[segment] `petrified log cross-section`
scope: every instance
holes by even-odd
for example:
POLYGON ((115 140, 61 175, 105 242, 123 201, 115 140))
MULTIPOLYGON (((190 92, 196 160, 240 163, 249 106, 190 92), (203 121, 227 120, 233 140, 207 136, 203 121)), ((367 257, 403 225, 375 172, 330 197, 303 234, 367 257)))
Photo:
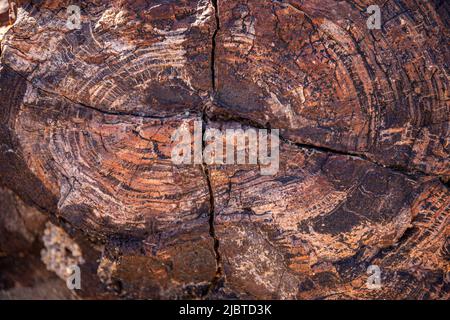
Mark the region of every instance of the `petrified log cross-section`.
MULTIPOLYGON (((49 269, 56 271, 64 261, 79 261, 85 285, 77 294, 83 297, 188 298, 275 298, 279 299, 354 298, 449 298, 449 230, 450 194, 446 185, 450 178, 450 110, 448 94, 448 3, 435 1, 244 1, 185 0, 181 1, 93 1, 73 2, 53 0, 31 4, 26 1, 15 2, 15 21, 1 40, 0 101, 0 184, 16 193, 27 204, 47 213, 53 224, 47 224, 47 233, 73 240, 71 256, 53 267, 43 259, 49 269), (203 121, 203 133, 210 129, 280 129, 280 164, 276 175, 262 175, 258 165, 173 164, 171 157, 175 142, 171 138, 174 131, 185 125, 193 132, 194 121, 203 121), (383 25, 379 31, 368 29, 366 8, 374 3, 381 7, 383 25), (377 265, 382 273, 382 286, 377 291, 366 287, 368 266, 377 265), (75 4, 81 8, 80 28, 68 28, 66 7, 75 4)), ((29 231, 11 228, 6 210, 0 217, 0 229, 17 236, 19 246, 29 231)), ((7 255, 14 254, 2 242, 0 249, 7 255)), ((26 214, 19 225, 30 223, 26 214)), ((43 222, 36 234, 43 234, 43 222)))

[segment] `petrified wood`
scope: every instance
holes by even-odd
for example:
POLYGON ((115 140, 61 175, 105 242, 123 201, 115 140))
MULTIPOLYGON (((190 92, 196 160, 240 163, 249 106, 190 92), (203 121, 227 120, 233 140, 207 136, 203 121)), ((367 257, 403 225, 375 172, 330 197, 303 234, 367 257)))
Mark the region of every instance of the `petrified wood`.
POLYGON ((11 0, 8 18, 1 16, 0 105, 0 297, 26 296, 54 290, 59 298, 348 299, 449 299, 450 273, 450 195, 448 184, 450 178, 449 29, 449 4, 445 1, 226 0, 82 1, 45 0, 36 2, 11 0), (184 125, 193 133, 195 121, 204 123, 202 129, 280 129, 279 171, 274 175, 261 175, 260 164, 173 164, 173 132, 184 125), (81 265, 82 289, 69 292, 55 277, 65 280, 67 266, 74 263, 81 265), (366 7, 375 4, 381 7, 382 29, 368 29, 366 7), (383 285, 376 290, 366 286, 368 266, 379 266, 383 285), (68 5, 81 7, 80 29, 67 28, 68 5), (35 279, 17 280, 21 275, 12 271, 17 263, 34 271, 35 279), (38 288, 29 292, 16 288, 38 288))

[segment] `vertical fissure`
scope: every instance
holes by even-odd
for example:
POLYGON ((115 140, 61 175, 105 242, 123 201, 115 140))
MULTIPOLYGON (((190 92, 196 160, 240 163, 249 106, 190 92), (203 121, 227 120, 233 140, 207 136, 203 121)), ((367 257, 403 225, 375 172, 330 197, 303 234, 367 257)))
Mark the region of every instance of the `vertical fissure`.
MULTIPOLYGON (((215 203, 214 194, 212 186, 210 173, 207 165, 203 158, 202 168, 206 179, 210 197, 209 226, 209 231, 210 235, 213 239, 214 243, 214 250, 216 258, 216 263, 217 267, 215 276, 210 286, 209 291, 216 287, 218 282, 222 277, 223 270, 222 269, 222 265, 221 256, 219 250, 219 240, 217 237, 215 230, 215 203)), ((216 91, 216 71, 215 67, 216 49, 216 39, 220 26, 218 0, 211 0, 214 10, 215 24, 216 24, 214 32, 212 36, 211 66, 212 87, 214 92, 216 91)), ((202 117, 203 124, 203 128, 202 137, 204 137, 207 121, 206 113, 204 110, 202 117)), ((202 140, 202 149, 206 148, 205 147, 203 139, 202 140)))
MULTIPOLYGON (((212 279, 209 287, 205 295, 209 295, 214 289, 218 287, 220 281, 223 277, 222 259, 219 250, 219 240, 216 234, 215 227, 215 200, 212 185, 210 173, 208 166, 205 161, 204 156, 201 164, 203 173, 206 181, 209 194, 209 233, 213 240, 213 247, 216 260, 216 270, 214 278, 212 279)), ((206 128, 207 120, 206 113, 207 112, 203 111, 202 116, 202 154, 205 148, 205 144, 204 140, 206 128)))
POLYGON ((211 0, 212 4, 214 8, 215 19, 216 27, 213 34, 212 38, 212 42, 211 63, 211 70, 212 84, 212 88, 215 93, 216 89, 216 78, 215 65, 216 45, 216 40, 217 34, 220 29, 220 24, 218 8, 218 0, 211 0))
MULTIPOLYGON (((209 233, 213 240, 213 245, 216 262, 216 270, 214 278, 212 279, 209 287, 205 295, 206 297, 217 287, 219 282, 223 277, 223 272, 221 256, 219 250, 219 240, 217 237, 215 230, 215 202, 209 169, 203 157, 202 164, 202 170, 206 180, 209 194, 209 233)), ((211 80, 213 95, 216 91, 216 74, 215 70, 216 44, 216 39, 220 26, 218 8, 218 0, 210 0, 214 8, 215 26, 211 41, 212 41, 211 56, 210 66, 211 70, 211 80)), ((202 113, 202 154, 205 147, 204 140, 203 138, 205 135, 207 121, 206 110, 206 106, 202 113)))

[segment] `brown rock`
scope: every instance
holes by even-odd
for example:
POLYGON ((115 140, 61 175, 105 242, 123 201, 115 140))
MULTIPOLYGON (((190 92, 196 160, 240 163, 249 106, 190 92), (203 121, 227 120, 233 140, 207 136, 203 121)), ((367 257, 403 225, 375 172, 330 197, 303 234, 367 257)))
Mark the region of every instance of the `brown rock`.
MULTIPOLYGON (((448 75, 448 5, 432 1, 387 3, 382 8, 382 30, 367 29, 367 3, 348 1, 163 1, 81 1, 81 28, 67 28, 67 1, 51 0, 34 3, 19 0, 11 10, 17 17, 1 39, 0 78, 0 198, 0 243, 1 297, 40 296, 45 290, 61 292, 61 297, 165 299, 180 298, 319 299, 448 299, 450 191, 448 75), (181 127, 196 135, 195 122, 202 121, 201 134, 210 129, 280 129, 280 163, 276 175, 262 175, 262 164, 175 164, 171 158, 174 147, 173 133, 181 127), (38 289, 16 293, 18 274, 13 272, 13 258, 19 250, 39 281, 18 286, 38 289), (81 266, 82 290, 65 294, 66 267, 74 262, 81 266), (381 269, 381 289, 367 287, 369 266, 381 269)), ((204 141, 200 147, 204 152, 209 146, 204 141)))

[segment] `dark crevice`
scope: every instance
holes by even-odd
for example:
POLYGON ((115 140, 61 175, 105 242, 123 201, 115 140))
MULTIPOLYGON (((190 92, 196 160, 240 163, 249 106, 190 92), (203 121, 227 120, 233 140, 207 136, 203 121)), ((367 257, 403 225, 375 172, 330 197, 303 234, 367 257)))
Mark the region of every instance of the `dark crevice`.
POLYGON ((216 80, 215 65, 216 45, 216 40, 217 34, 220 29, 220 25, 218 7, 218 0, 211 0, 212 4, 214 7, 215 17, 215 21, 216 27, 213 34, 212 39, 211 63, 211 67, 212 87, 214 93, 216 90, 216 80))
POLYGON ((331 153, 337 155, 352 157, 364 161, 369 162, 375 165, 388 169, 393 172, 402 174, 409 177, 409 178, 416 179, 421 176, 433 176, 431 175, 419 170, 410 169, 404 166, 398 165, 390 165, 384 164, 364 154, 359 152, 345 151, 338 150, 327 147, 322 146, 318 146, 310 144, 294 142, 280 135, 280 140, 286 143, 286 144, 293 145, 297 147, 327 153, 331 153))
POLYGON ((207 182, 209 193, 210 202, 209 221, 209 233, 213 240, 213 244, 216 261, 216 270, 215 275, 211 281, 210 285, 207 291, 205 296, 209 295, 213 291, 218 288, 219 285, 223 276, 222 259, 219 250, 219 240, 216 234, 215 229, 215 204, 213 190, 211 184, 209 172, 208 167, 204 164, 202 164, 202 168, 207 182))
MULTIPOLYGON (((407 168, 406 166, 398 165, 390 165, 382 163, 362 152, 356 152, 339 150, 328 147, 305 143, 296 142, 291 140, 283 135, 282 128, 280 131, 280 141, 288 145, 295 146, 299 148, 320 152, 351 157, 364 161, 369 162, 373 164, 390 170, 395 173, 399 173, 416 180, 417 178, 426 176, 431 177, 439 178, 444 185, 449 186, 448 182, 446 184, 444 178, 439 176, 416 169, 407 168)), ((220 107, 220 109, 216 109, 206 115, 210 121, 227 122, 232 121, 242 125, 252 127, 259 129, 264 129, 268 130, 272 129, 270 123, 262 124, 254 120, 238 115, 226 111, 227 107, 215 98, 214 103, 220 107)))
MULTIPOLYGON (((207 184, 209 195, 209 233, 213 240, 213 245, 216 262, 216 273, 203 297, 207 298, 212 292, 218 288, 223 278, 223 272, 222 261, 219 249, 219 240, 215 231, 215 203, 214 192, 212 187, 211 178, 208 166, 205 162, 203 158, 201 167, 207 184)), ((210 60, 211 74, 211 79, 213 94, 215 93, 216 89, 215 57, 216 55, 216 37, 220 27, 220 25, 217 0, 210 0, 214 8, 215 20, 215 29, 212 36, 211 61, 210 60)), ((208 121, 207 112, 207 107, 206 105, 202 112, 202 154, 205 147, 203 138, 205 134, 206 126, 208 121)))
POLYGON ((174 115, 161 116, 151 115, 145 113, 137 112, 122 111, 106 110, 100 109, 96 107, 89 105, 79 101, 76 101, 60 93, 55 92, 39 87, 25 76, 8 65, 6 64, 2 64, 2 67, 4 67, 12 72, 16 74, 23 79, 37 90, 45 93, 49 95, 57 96, 62 98, 73 104, 107 115, 120 116, 126 116, 144 118, 159 120, 162 119, 169 119, 177 116, 176 114, 174 115))
MULTIPOLYGON (((218 288, 223 278, 223 272, 222 261, 221 256, 219 250, 219 240, 216 234, 215 229, 215 203, 214 192, 212 187, 211 178, 208 166, 205 162, 203 158, 201 167, 207 184, 209 195, 209 233, 213 240, 213 245, 216 261, 216 272, 214 277, 211 281, 210 285, 204 297, 206 297, 213 291, 218 288)), ((202 154, 205 147, 203 138, 205 134, 206 126, 208 120, 204 112, 202 118, 203 125, 202 128, 202 154)))

